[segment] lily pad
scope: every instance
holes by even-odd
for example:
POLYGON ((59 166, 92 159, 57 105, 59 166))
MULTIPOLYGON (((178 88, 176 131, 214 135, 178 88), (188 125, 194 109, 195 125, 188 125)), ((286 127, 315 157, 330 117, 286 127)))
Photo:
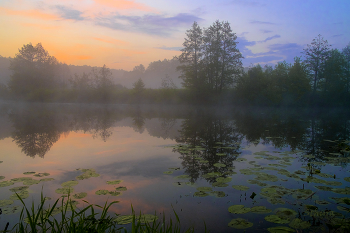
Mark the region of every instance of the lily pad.
POLYGON ((315 186, 316 188, 324 191, 332 191, 333 188, 328 186, 315 186))
POLYGON ((10 197, 11 200, 19 200, 18 195, 21 199, 25 199, 29 197, 29 191, 27 190, 23 190, 19 192, 17 192, 18 196, 17 197, 16 193, 12 194, 10 197))
POLYGON ((8 215, 11 214, 19 213, 22 209, 22 207, 20 206, 12 206, 10 207, 5 207, 1 208, 2 210, 2 214, 8 215))
POLYGON ((5 200, 0 200, 0 207, 2 207, 13 204, 14 201, 11 199, 3 199, 5 200))
POLYGON ((11 181, 3 181, 1 182, 0 183, 0 187, 4 187, 13 185, 15 183, 11 181))
POLYGON ((0 180, 4 179, 6 177, 4 176, 0 176, 0 180))
POLYGON ((194 195, 196 197, 204 197, 209 195, 209 194, 203 191, 197 191, 199 192, 195 192, 194 195))
POLYGON ((29 180, 25 180, 23 181, 23 185, 32 185, 40 183, 40 180, 36 180, 33 179, 29 180))
POLYGON ((268 209, 264 206, 255 206, 251 208, 251 212, 254 213, 263 214, 272 212, 272 210, 270 209, 268 209))
POLYGON ((259 186, 263 186, 261 187, 267 186, 267 184, 259 181, 257 180, 248 180, 248 183, 253 184, 255 184, 259 186))
POLYGON ((278 208, 273 212, 277 213, 275 214, 281 218, 286 219, 289 221, 294 218, 297 214, 297 212, 291 209, 287 208, 278 208))
POLYGON ((116 221, 118 225, 124 225, 129 224, 131 223, 133 219, 133 215, 121 215, 114 219, 114 221, 116 221))
POLYGON ((26 172, 22 173, 25 175, 29 175, 37 173, 32 171, 30 172, 26 172))
POLYGON ((224 197, 227 195, 222 191, 211 191, 210 194, 211 195, 219 198, 224 197))
POLYGON ((283 226, 278 226, 276 227, 271 227, 267 229, 270 233, 290 233, 295 232, 295 230, 291 228, 283 226))
POLYGON ((106 183, 110 185, 118 184, 122 182, 124 180, 115 180, 113 181, 107 181, 106 183))
POLYGON ((75 192, 73 191, 75 190, 71 187, 66 187, 62 188, 59 188, 55 190, 56 193, 61 194, 67 194, 75 192))
POLYGON ((149 223, 157 220, 159 218, 155 215, 149 214, 144 214, 140 216, 140 219, 138 216, 139 221, 142 223, 149 223))
POLYGON ((316 202, 315 200, 316 204, 323 205, 327 205, 331 203, 323 200, 316 200, 316 202))
POLYGON ((232 179, 231 177, 225 177, 227 178, 221 177, 220 177, 216 178, 216 180, 217 182, 226 183, 230 182, 232 179))
POLYGON ((297 229, 305 229, 310 227, 312 225, 309 222, 303 221, 300 219, 298 218, 296 218, 292 220, 289 224, 290 227, 297 229))
POLYGON ((117 191, 127 191, 127 188, 123 186, 121 186, 115 189, 117 191))
POLYGON ((70 180, 72 181, 68 181, 61 184, 62 187, 71 187, 77 185, 79 182, 75 180, 70 180))
POLYGON ((252 175, 256 173, 254 172, 250 169, 241 169, 239 170, 241 174, 246 175, 252 175))
POLYGON ((22 182, 28 180, 32 180, 32 178, 30 177, 21 177, 17 178, 14 178, 10 180, 15 183, 20 182, 22 182))
POLYGON ((34 176, 39 177, 49 176, 51 174, 44 172, 46 173, 39 173, 34 175, 34 176))
POLYGON ((73 195, 73 198, 77 199, 81 199, 87 196, 87 193, 85 192, 79 192, 81 193, 77 193, 73 195))
POLYGON ((219 182, 215 182, 211 184, 215 187, 226 187, 229 185, 227 183, 219 182))
POLYGON ((269 181, 274 182, 278 181, 278 180, 277 176, 264 173, 259 173, 257 177, 255 178, 256 180, 265 181, 269 181))
POLYGON ((247 191, 249 188, 249 187, 242 185, 232 185, 233 188, 237 190, 243 191, 247 191))
POLYGON ((212 188, 210 187, 197 187, 197 190, 200 191, 207 192, 212 191, 212 188))
POLYGON ((243 205, 233 205, 229 207, 228 210, 230 213, 237 214, 242 214, 247 213, 251 211, 251 208, 247 208, 243 205))
POLYGON ((123 193, 116 191, 110 191, 109 194, 113 196, 119 196, 123 193))
POLYGON ((265 220, 271 222, 281 224, 285 224, 290 222, 290 220, 288 220, 281 218, 277 215, 269 215, 265 217, 265 220))
POLYGON ((166 171, 164 172, 162 173, 164 174, 173 174, 173 171, 166 171))
POLYGON ((223 167, 226 167, 226 165, 222 163, 216 163, 212 165, 219 168, 223 167))
POLYGON ((76 177, 77 180, 81 180, 88 179, 92 177, 96 177, 101 176, 97 173, 96 173, 94 169, 77 169, 80 170, 84 173, 83 174, 76 177))
POLYGON ((94 193, 97 195, 105 195, 109 194, 109 191, 107 190, 98 190, 94 193))
POLYGON ((9 191, 14 192, 19 192, 25 190, 26 190, 30 187, 28 186, 20 186, 16 187, 9 189, 9 191))
POLYGON ((228 224, 229 227, 232 227, 238 229, 245 229, 253 226, 253 223, 250 222, 246 220, 241 218, 239 218, 231 220, 228 224))
POLYGON ((345 177, 344 180, 348 182, 350 182, 350 177, 345 177))

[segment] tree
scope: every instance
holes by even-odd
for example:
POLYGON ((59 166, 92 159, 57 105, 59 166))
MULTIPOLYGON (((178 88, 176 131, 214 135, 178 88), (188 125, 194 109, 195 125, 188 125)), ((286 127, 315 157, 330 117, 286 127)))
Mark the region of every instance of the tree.
POLYGON ((322 36, 318 35, 319 36, 314 39, 313 39, 312 43, 307 45, 307 47, 303 52, 306 58, 306 63, 313 76, 312 80, 313 84, 313 94, 315 94, 318 86, 319 78, 320 80, 319 73, 322 72, 322 68, 329 55, 329 50, 331 45, 329 45, 327 40, 324 40, 322 36))
POLYGON ((179 57, 179 60, 182 65, 177 68, 182 71, 182 75, 179 77, 183 79, 183 86, 195 92, 196 98, 198 97, 203 85, 203 80, 200 80, 199 76, 200 70, 200 64, 203 53, 202 52, 203 48, 203 44, 202 29, 198 26, 197 22, 194 22, 190 30, 187 30, 186 34, 187 38, 185 38, 185 42, 183 44, 184 48, 182 49, 182 53, 179 57))
POLYGON ((350 43, 344 48, 343 48, 342 52, 345 58, 346 62, 346 68, 345 66, 346 72, 346 87, 347 93, 350 93, 350 43))
POLYGON ((140 78, 135 82, 133 84, 133 92, 138 102, 141 100, 141 97, 145 89, 145 85, 141 78, 140 78))
POLYGON ((95 88, 97 92, 97 98, 103 102, 107 102, 110 98, 112 93, 113 87, 114 86, 112 81, 111 80, 112 73, 109 68, 108 69, 106 65, 102 65, 104 66, 102 67, 98 70, 95 68, 92 69, 93 80, 95 88))
POLYGON ((290 67, 287 80, 287 85, 288 93, 291 97, 292 98, 292 102, 295 102, 299 100, 306 94, 310 92, 311 90, 310 82, 308 76, 308 71, 305 63, 302 62, 300 57, 295 57, 294 60, 294 64, 290 67))
POLYGON ((49 89, 53 89, 57 81, 55 73, 58 63, 55 57, 49 55, 49 54, 43 47, 39 42, 35 47, 30 43, 25 45, 20 49, 19 48, 19 52, 11 62, 10 66, 10 70, 12 70, 12 74, 9 83, 9 87, 12 93, 17 96, 21 98, 35 100, 43 100, 47 97, 45 94, 49 89))
POLYGON ((329 54, 328 58, 323 65, 322 71, 320 75, 322 78, 320 82, 320 86, 324 97, 325 97, 327 102, 334 104, 335 103, 344 101, 347 90, 346 66, 347 64, 345 57, 340 51, 336 49, 332 49, 329 54))

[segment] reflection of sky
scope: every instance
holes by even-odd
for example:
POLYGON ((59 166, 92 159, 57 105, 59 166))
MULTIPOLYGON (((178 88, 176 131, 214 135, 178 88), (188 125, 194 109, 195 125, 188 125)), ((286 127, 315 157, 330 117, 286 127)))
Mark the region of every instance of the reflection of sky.
POLYGON ((185 33, 194 21, 198 22, 201 27, 209 27, 215 20, 229 21, 233 30, 238 36, 239 48, 245 58, 244 65, 248 66, 252 63, 274 63, 285 60, 292 62, 294 56, 301 56, 300 52, 319 34, 323 35, 333 47, 341 49, 347 45, 350 39, 349 22, 350 16, 348 12, 350 5, 349 0, 328 1, 308 0, 310 1, 292 0, 279 1, 273 0, 252 0, 186 1, 140 0, 136 1, 128 0, 66 0, 57 2, 49 0, 0 1, 0 26, 5 33, 0 34, 0 40, 7 46, 0 48, 0 55, 13 57, 21 46, 30 42, 34 44, 41 42, 46 49, 60 61, 76 65, 84 65, 101 66, 105 64, 109 67, 130 70, 136 65, 142 64, 147 67, 150 62, 165 59, 169 59, 180 54, 179 49, 184 41, 185 33))

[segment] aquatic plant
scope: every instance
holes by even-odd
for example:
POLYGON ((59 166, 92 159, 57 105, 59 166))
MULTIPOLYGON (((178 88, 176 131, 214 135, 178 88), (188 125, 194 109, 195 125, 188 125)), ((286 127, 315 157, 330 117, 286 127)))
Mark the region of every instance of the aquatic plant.
MULTIPOLYGON (((171 218, 167 222, 164 213, 161 222, 156 214, 136 214, 131 205, 132 215, 117 215, 113 217, 108 214, 109 208, 114 204, 118 203, 118 201, 114 201, 108 204, 106 202, 104 206, 94 205, 84 201, 88 206, 80 210, 76 206, 77 202, 73 200, 68 196, 65 201, 65 197, 57 199, 53 205, 47 209, 44 209, 46 199, 41 192, 41 201, 36 209, 33 201, 31 208, 27 207, 22 198, 18 194, 18 198, 23 205, 20 217, 19 221, 12 229, 8 229, 8 224, 3 232, 27 233, 28 232, 35 233, 39 232, 44 233, 49 232, 53 233, 70 232, 86 232, 103 233, 107 232, 111 233, 118 232, 129 232, 126 228, 119 225, 131 224, 131 233, 144 232, 175 233, 184 232, 189 233, 194 232, 193 226, 184 231, 181 228, 179 218, 173 207, 173 211, 176 219, 175 221, 171 218), (52 216, 61 213, 60 222, 52 216), (95 211, 97 206, 102 211, 95 211), (61 202, 61 206, 57 208, 58 202, 61 202)), ((11 208, 11 212, 19 212, 21 208, 18 206, 11 208)), ((3 211, 9 212, 10 208, 4 208, 3 211)), ((205 232, 207 232, 206 225, 205 232)))

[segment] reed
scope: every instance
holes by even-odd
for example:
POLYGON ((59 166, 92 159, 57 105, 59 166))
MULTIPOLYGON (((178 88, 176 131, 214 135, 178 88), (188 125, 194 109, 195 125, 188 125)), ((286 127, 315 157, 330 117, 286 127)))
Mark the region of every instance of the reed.
POLYGON ((184 232, 189 233, 194 232, 194 228, 190 227, 189 229, 183 230, 181 229, 179 217, 173 207, 173 211, 176 219, 174 220, 170 218, 167 222, 164 213, 161 220, 154 219, 152 222, 143 222, 141 212, 138 216, 131 205, 132 214, 131 229, 128 229, 117 224, 116 217, 111 217, 108 213, 109 208, 114 204, 118 203, 118 201, 114 201, 108 204, 107 202, 102 206, 91 204, 86 201, 83 201, 89 205, 81 210, 75 206, 75 201, 71 199, 69 194, 67 198, 63 197, 56 200, 54 204, 47 209, 44 209, 46 200, 41 192, 41 203, 35 208, 34 201, 29 209, 20 196, 16 193, 17 196, 24 206, 20 214, 20 218, 17 224, 13 228, 8 230, 7 227, 2 232, 29 233, 43 233, 47 232, 54 233, 60 233, 64 232, 75 233, 99 233, 110 232, 108 233, 122 232, 126 233, 129 232, 134 233, 143 232, 175 233, 184 232), (58 212, 60 218, 52 216, 58 212), (58 206, 59 202, 62 205, 58 206))

